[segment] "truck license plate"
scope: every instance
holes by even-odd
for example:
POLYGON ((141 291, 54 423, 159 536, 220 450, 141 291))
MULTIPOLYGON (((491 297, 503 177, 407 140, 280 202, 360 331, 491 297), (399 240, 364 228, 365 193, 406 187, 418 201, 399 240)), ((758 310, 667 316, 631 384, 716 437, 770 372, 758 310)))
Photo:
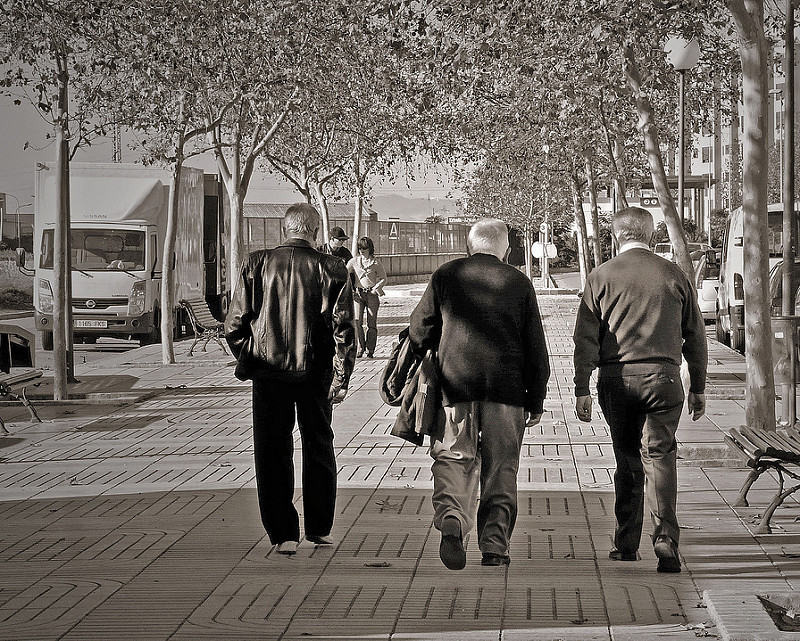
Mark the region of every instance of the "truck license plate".
POLYGON ((74 322, 74 327, 79 328, 107 328, 107 320, 78 319, 77 318, 74 322))

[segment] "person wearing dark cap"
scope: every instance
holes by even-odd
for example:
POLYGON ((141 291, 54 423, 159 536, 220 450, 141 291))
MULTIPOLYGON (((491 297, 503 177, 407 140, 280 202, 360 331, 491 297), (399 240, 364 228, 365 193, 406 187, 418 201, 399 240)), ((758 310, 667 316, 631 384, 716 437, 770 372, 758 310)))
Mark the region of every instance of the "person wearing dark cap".
POLYGON ((332 255, 341 259, 347 264, 352 258, 352 254, 344 244, 349 238, 341 227, 335 226, 329 230, 329 240, 318 250, 323 253, 332 255))

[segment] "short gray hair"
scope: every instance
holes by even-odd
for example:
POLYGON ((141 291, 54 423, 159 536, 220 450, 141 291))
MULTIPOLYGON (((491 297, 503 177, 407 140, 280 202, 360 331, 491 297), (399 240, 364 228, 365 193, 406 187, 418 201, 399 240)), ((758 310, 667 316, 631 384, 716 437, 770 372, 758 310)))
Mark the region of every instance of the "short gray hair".
POLYGON ((320 216, 315 207, 308 203, 301 202, 291 205, 287 210, 283 219, 283 225, 286 232, 291 232, 304 235, 312 235, 319 229, 320 221, 320 216))
POLYGON ((471 254, 480 253, 485 253, 497 256, 501 260, 504 258, 509 246, 508 233, 508 229, 505 223, 497 219, 489 218, 485 218, 476 222, 471 228, 468 235, 467 244, 469 250, 471 254))
POLYGON ((654 232, 654 223, 652 214, 648 211, 639 207, 627 207, 615 213, 612 217, 611 223, 614 234, 620 244, 627 242, 632 242, 637 241, 649 244, 654 232))

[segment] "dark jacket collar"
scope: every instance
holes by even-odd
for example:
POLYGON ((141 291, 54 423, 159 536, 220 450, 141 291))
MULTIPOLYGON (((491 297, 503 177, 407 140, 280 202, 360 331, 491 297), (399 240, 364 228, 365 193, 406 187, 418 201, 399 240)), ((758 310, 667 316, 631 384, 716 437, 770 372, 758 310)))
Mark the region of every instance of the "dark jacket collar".
POLYGON ((289 238, 282 242, 280 246, 296 246, 301 247, 314 248, 311 243, 303 239, 299 238, 289 238))

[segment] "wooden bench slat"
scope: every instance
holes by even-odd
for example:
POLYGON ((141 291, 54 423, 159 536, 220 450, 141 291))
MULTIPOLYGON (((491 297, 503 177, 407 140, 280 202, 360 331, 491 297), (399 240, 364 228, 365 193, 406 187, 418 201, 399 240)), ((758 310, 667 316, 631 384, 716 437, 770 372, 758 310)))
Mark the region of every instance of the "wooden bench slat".
POLYGON ((763 453, 762 455, 767 454, 767 451, 770 446, 769 442, 765 440, 754 430, 746 426, 742 426, 740 429, 741 434, 751 442, 755 444, 763 453))
POLYGON ((742 459, 749 467, 755 467, 758 463, 760 457, 754 456, 752 452, 747 451, 742 443, 728 435, 724 435, 724 439, 726 443, 735 455, 742 459))
POLYGON ((800 435, 793 434, 793 432, 787 429, 783 431, 782 436, 787 442, 791 444, 794 451, 800 452, 800 435))
POLYGON ((794 449, 790 443, 782 439, 780 435, 776 432, 769 432, 762 429, 746 428, 744 431, 751 439, 756 438, 766 445, 765 449, 766 455, 793 462, 800 461, 800 452, 794 449))
POLYGON ((10 386, 13 386, 33 380, 42 376, 44 373, 40 370, 31 370, 12 374, 6 374, 4 373, 0 374, 0 383, 10 386))
POLYGON ((765 456, 766 452, 756 444, 749 440, 733 427, 729 433, 731 438, 741 450, 747 454, 756 464, 760 458, 765 456))

